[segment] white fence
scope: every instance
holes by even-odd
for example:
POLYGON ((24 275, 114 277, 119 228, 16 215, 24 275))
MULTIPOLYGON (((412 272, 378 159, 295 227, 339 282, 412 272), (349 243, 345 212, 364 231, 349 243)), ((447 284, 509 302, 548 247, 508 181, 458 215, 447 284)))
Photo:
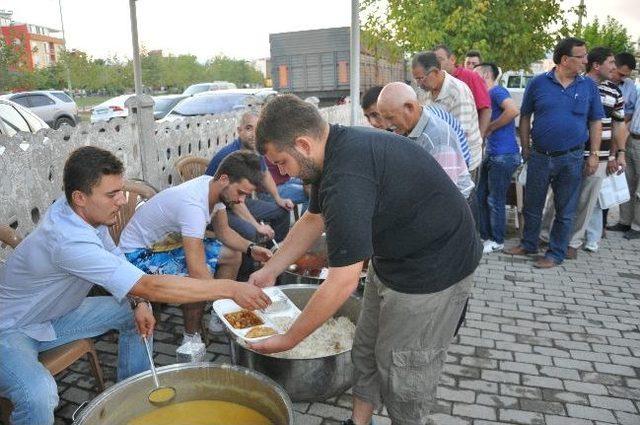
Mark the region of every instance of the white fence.
MULTIPOLYGON (((174 166, 178 159, 189 154, 209 158, 220 148, 236 137, 237 115, 227 115, 196 117, 162 126, 154 122, 150 104, 143 98, 137 109, 134 98, 130 108, 132 112, 127 118, 118 118, 106 123, 91 124, 82 122, 76 128, 68 127, 58 130, 43 130, 36 134, 20 133, 11 138, 0 135, 0 224, 9 224, 24 236, 32 230, 51 203, 62 194, 62 175, 64 163, 69 153, 80 146, 93 145, 112 151, 124 162, 127 178, 143 178, 159 190, 180 182, 174 166), (145 141, 141 145, 140 138, 145 141)), ((329 123, 347 124, 349 120, 349 104, 320 110, 329 123)), ((6 255, 0 246, 0 259, 6 255)))

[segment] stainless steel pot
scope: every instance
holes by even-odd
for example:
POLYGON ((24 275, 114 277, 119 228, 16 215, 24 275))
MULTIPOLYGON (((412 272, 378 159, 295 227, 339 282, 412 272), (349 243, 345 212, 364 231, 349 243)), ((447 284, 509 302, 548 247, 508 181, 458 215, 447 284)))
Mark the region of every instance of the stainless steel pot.
MULTIPOLYGON (((242 346, 231 337, 232 362, 253 369, 268 376, 282 386, 294 401, 317 401, 326 399, 342 393, 352 386, 352 379, 353 369, 350 349, 335 355, 311 359, 284 359, 261 354, 242 346)), ((302 310, 316 290, 317 285, 282 285, 278 287, 302 310)), ((348 317, 353 323, 357 323, 361 307, 361 299, 353 294, 338 311, 335 317, 342 316, 348 317)))
MULTIPOLYGON (((176 390, 175 402, 181 402, 197 400, 219 400, 237 403, 253 409, 270 419, 274 425, 289 425, 294 423, 293 409, 290 398, 281 387, 264 375, 242 367, 207 363, 186 363, 166 366, 157 369, 159 378, 163 385, 173 386, 176 390)), ((144 372, 114 385, 106 390, 89 403, 74 420, 73 424, 84 425, 122 425, 136 417, 156 409, 147 400, 148 393, 153 387, 153 381, 150 372, 144 372)))

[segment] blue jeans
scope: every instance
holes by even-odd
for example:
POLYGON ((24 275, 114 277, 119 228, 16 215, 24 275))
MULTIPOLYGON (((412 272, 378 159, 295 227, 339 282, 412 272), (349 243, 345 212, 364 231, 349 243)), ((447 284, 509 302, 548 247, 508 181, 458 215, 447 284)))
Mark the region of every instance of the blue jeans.
MULTIPOLYGON (((279 242, 283 240, 289 231, 290 223, 290 216, 288 211, 280 207, 274 202, 265 201, 258 199, 246 199, 245 203, 249 211, 258 222, 263 221, 269 224, 273 229, 275 233, 275 240, 279 242)), ((230 227, 240 234, 243 238, 256 242, 259 237, 255 228, 252 224, 238 216, 233 212, 229 212, 228 217, 230 227)))
MULTIPOLYGON (((302 212, 306 211, 308 204, 308 197, 304 189, 302 181, 298 178, 291 178, 286 182, 276 187, 281 198, 290 199, 295 204, 302 204, 302 212)), ((259 198, 266 201, 274 202, 273 198, 269 193, 260 192, 259 198)))
POLYGON ((521 245, 526 251, 537 251, 541 226, 541 218, 547 192, 550 184, 553 189, 555 213, 555 218, 551 230, 549 240, 549 248, 544 256, 559 264, 564 260, 569 242, 573 231, 573 222, 576 212, 584 164, 583 151, 579 150, 555 157, 550 157, 532 150, 528 162, 523 215, 525 223, 521 245))
POLYGON ((17 330, 7 330, 0 333, 0 396, 10 399, 15 407, 10 418, 12 424, 36 425, 54 424, 54 409, 58 404, 58 396, 56 383, 50 372, 38 361, 38 353, 79 339, 98 336, 114 329, 119 330, 118 364, 117 377, 118 381, 149 369, 149 363, 144 344, 137 332, 131 309, 126 301, 120 304, 111 296, 86 298, 78 308, 51 322, 58 338, 52 341, 38 341, 17 330))
POLYGON ((521 157, 519 153, 512 154, 496 155, 487 157, 483 162, 480 169, 480 174, 477 191, 478 209, 479 227, 481 238, 485 240, 492 240, 500 244, 504 243, 506 219, 505 209, 506 201, 506 195, 514 172, 521 163, 521 157))

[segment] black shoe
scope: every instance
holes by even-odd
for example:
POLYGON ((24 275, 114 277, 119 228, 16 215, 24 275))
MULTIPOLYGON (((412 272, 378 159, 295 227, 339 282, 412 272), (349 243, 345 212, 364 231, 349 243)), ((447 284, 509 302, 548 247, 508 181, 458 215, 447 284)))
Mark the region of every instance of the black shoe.
POLYGON ((625 225, 621 223, 617 223, 617 224, 611 226, 607 226, 606 229, 611 231, 626 232, 630 231, 631 229, 630 225, 625 225))
POLYGON ((634 230, 629 230, 629 231, 625 233, 624 238, 629 240, 640 239, 640 231, 634 230))

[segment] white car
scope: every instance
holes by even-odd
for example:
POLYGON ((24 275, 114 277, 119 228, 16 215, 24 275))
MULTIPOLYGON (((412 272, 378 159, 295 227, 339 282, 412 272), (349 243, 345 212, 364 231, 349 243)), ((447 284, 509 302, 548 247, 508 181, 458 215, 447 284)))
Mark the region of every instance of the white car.
POLYGON ((127 94, 118 96, 108 100, 98 105, 91 109, 90 123, 103 122, 107 122, 116 117, 124 117, 128 116, 128 109, 125 105, 125 101, 135 94, 127 94))
POLYGON ((41 129, 50 127, 43 120, 29 110, 12 101, 4 99, 0 99, 0 134, 10 137, 14 136, 19 131, 34 133, 41 129))
POLYGON ((517 105, 518 109, 520 109, 522 102, 525 89, 528 84, 535 75, 526 72, 522 71, 508 71, 503 74, 500 79, 499 84, 506 88, 509 92, 517 105))
POLYGON ((3 98, 19 104, 24 107, 28 108, 53 128, 56 129, 63 125, 75 126, 79 121, 78 108, 74 100, 68 96, 65 92, 57 90, 40 90, 36 91, 21 92, 5 95, 3 98))
POLYGON ((209 91, 213 91, 231 89, 235 89, 237 88, 235 84, 230 82, 224 81, 216 81, 209 83, 202 83, 194 84, 188 87, 183 93, 183 95, 190 96, 195 94, 209 91))

